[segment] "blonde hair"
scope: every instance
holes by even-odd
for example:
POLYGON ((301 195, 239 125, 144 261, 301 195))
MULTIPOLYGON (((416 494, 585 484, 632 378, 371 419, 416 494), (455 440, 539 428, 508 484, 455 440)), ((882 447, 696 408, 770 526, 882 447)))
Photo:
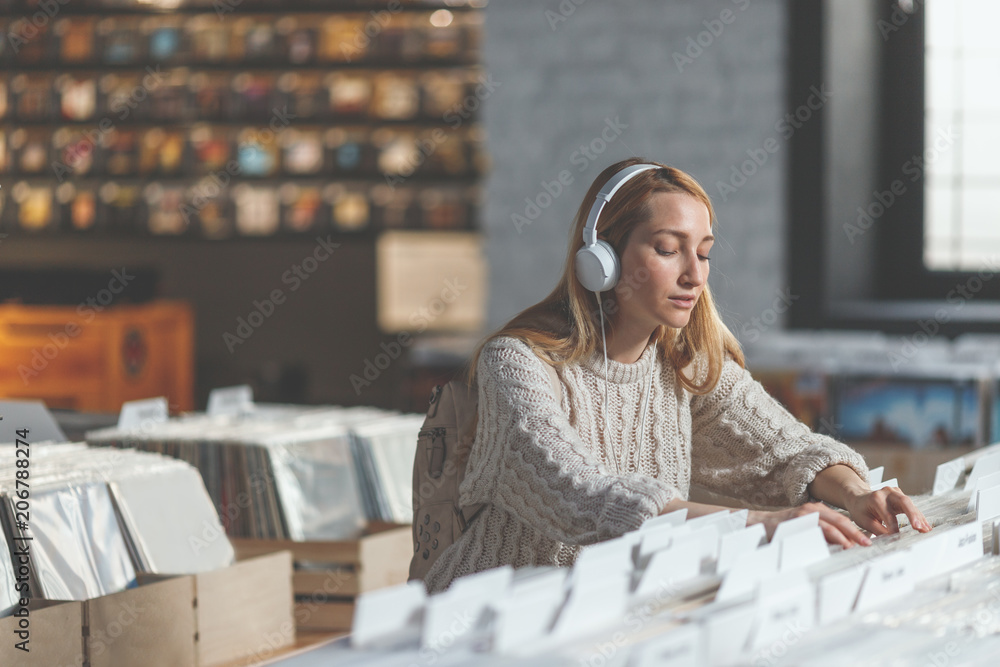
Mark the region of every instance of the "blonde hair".
MULTIPOLYGON (((604 208, 598 223, 598 236, 609 243, 620 258, 632 231, 651 216, 649 201, 652 193, 687 193, 706 205, 714 227, 715 213, 707 193, 692 177, 678 169, 634 156, 609 166, 594 180, 576 214, 562 276, 553 291, 540 302, 522 311, 479 343, 468 361, 465 373, 467 384, 472 385, 483 346, 495 337, 506 336, 522 339, 542 358, 552 365, 572 363, 588 357, 599 348, 601 333, 597 296, 581 285, 575 275, 575 254, 583 244, 583 231, 592 204, 600 188, 616 173, 629 166, 642 163, 655 164, 662 168, 644 171, 627 182, 604 208)), ((693 310, 688 324, 681 330, 659 325, 654 333, 660 358, 673 365, 677 382, 691 393, 704 394, 715 388, 727 355, 745 368, 745 361, 739 342, 722 321, 716 309, 710 290, 707 284, 693 310), (697 357, 703 355, 702 381, 697 383, 683 372, 697 357)), ((611 302, 604 300, 604 309, 614 305, 615 292, 610 290, 611 302)))

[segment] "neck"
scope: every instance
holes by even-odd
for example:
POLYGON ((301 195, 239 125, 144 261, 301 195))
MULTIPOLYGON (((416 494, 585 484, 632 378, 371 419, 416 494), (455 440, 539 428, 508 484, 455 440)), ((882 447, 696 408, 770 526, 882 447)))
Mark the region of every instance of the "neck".
POLYGON ((607 354, 609 359, 624 363, 634 363, 639 359, 648 345, 655 330, 640 326, 638 327, 623 327, 615 328, 615 336, 607 335, 607 354))

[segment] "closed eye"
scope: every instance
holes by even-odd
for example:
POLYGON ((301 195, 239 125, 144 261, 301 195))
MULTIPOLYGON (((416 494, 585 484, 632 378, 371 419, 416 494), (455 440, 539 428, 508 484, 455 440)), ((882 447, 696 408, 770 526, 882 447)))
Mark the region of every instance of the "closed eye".
MULTIPOLYGON (((658 249, 656 251, 659 255, 664 256, 668 256, 676 254, 677 251, 662 251, 658 249)), ((708 261, 711 259, 709 256, 705 256, 699 255, 698 258, 704 261, 708 261)))

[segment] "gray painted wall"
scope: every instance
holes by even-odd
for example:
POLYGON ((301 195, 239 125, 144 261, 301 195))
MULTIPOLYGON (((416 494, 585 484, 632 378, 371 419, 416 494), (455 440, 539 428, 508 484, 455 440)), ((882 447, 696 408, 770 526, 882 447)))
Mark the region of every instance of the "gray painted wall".
POLYGON ((491 330, 546 295, 556 285, 565 257, 571 220, 592 180, 610 163, 634 154, 660 160, 689 172, 706 188, 716 207, 719 220, 710 281, 725 321, 739 336, 744 326, 760 328, 750 322, 770 309, 777 293, 786 289, 784 217, 786 142, 776 125, 783 119, 786 46, 784 1, 776 0, 721 0, 677 2, 650 0, 600 2, 497 0, 487 5, 485 63, 500 86, 486 102, 484 116, 493 162, 483 220, 491 277, 488 325, 491 330), (544 192, 541 182, 555 180, 561 170, 569 170, 574 180, 530 226, 515 227, 511 214, 525 214, 526 200, 544 192), (598 138, 609 117, 629 126, 593 162, 582 158, 578 148, 598 138), (763 151, 767 161, 734 192, 722 193, 716 182, 729 182, 733 169, 749 159, 747 151, 763 151), (693 61, 676 63, 674 53, 683 57, 690 47, 693 61), (774 138, 773 154, 762 150, 768 138, 774 138), (563 21, 559 7, 574 9, 563 21))

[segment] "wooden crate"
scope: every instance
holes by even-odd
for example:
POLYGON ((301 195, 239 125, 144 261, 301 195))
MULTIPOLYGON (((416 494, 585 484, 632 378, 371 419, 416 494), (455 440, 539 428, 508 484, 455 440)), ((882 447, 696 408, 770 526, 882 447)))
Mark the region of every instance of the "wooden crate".
POLYGON ((196 665, 194 594, 194 579, 188 575, 151 583, 83 602, 87 663, 91 667, 117 667, 123 665, 143 665, 147 667, 173 667, 177 665, 196 665))
POLYGON ((406 582, 412 550, 411 527, 405 524, 371 524, 363 536, 355 540, 297 542, 286 540, 230 538, 239 559, 287 549, 292 552, 294 561, 293 588, 295 595, 295 622, 297 631, 313 631, 334 632, 349 631, 353 618, 355 598, 361 593, 406 582))
POLYGON ((84 664, 83 608, 82 602, 53 602, 34 599, 28 602, 28 628, 24 631, 21 618, 11 616, 0 619, 0 662, 3 666, 45 666, 58 665, 75 666, 84 664), (23 641, 24 636, 18 636, 17 632, 26 632, 28 653, 16 648, 17 643, 23 641))
POLYGON ((125 401, 165 395, 173 411, 193 410, 193 313, 188 303, 177 301, 156 301, 149 304, 110 306, 98 312, 90 307, 0 305, 0 354, 6 362, 0 366, 0 398, 42 399, 49 407, 96 412, 117 412, 125 401))
POLYGON ((195 655, 190 664, 199 667, 214 667, 242 661, 248 664, 265 659, 295 643, 296 636, 293 615, 292 570, 292 554, 285 549, 276 552, 240 560, 227 568, 191 575, 180 576, 139 574, 139 584, 186 579, 192 580, 192 599, 190 603, 194 611, 193 643, 195 655))

